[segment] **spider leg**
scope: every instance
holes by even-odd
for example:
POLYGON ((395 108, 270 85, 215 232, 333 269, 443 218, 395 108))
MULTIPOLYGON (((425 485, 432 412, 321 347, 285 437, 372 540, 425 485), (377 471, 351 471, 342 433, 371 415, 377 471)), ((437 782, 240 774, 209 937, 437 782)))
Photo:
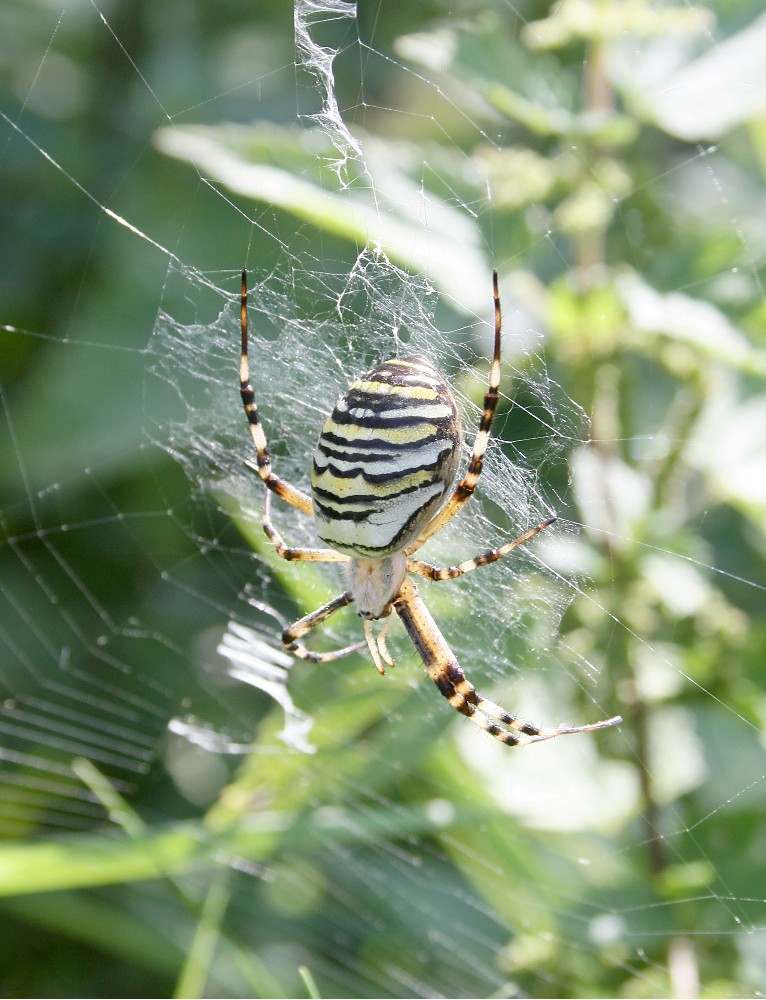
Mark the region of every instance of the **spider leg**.
POLYGON ((471 459, 467 472, 440 513, 430 522, 415 542, 406 549, 407 556, 420 548, 426 540, 439 531, 453 518, 473 494, 481 474, 492 423, 498 400, 501 371, 500 359, 501 347, 501 313, 497 272, 493 271, 494 316, 495 320, 494 349, 488 389, 484 399, 484 407, 474 445, 471 459))
POLYGON ((247 272, 243 269, 241 288, 241 347, 240 370, 240 393, 257 455, 257 471, 266 486, 290 505, 309 515, 313 515, 313 505, 310 497, 273 473, 265 434, 261 424, 252 386, 249 379, 248 348, 247 291, 247 272))
POLYGON ((263 517, 263 530, 275 548, 277 555, 288 561, 330 562, 345 563, 351 561, 349 557, 335 550, 327 548, 296 548, 288 547, 272 521, 270 508, 271 494, 267 489, 265 497, 263 517))
POLYGON ((617 724, 623 720, 619 715, 609 719, 574 727, 561 724, 555 727, 541 727, 529 721, 524 720, 477 694, 479 699, 478 708, 486 716, 498 720, 527 737, 519 741, 521 745, 548 740, 562 735, 601 730, 617 724))
POLYGON ((435 581, 454 579, 479 567, 497 561, 519 546, 526 542, 556 521, 554 517, 543 522, 512 541, 488 551, 478 556, 449 567, 436 567, 431 564, 416 560, 408 559, 407 570, 435 581))
POLYGON ((550 739, 560 735, 603 729, 622 721, 619 716, 592 724, 577 727, 563 726, 543 728, 521 719, 480 695, 466 677, 433 619, 418 594, 415 585, 409 578, 406 578, 393 605, 403 623, 429 674, 441 693, 454 708, 491 735, 508 746, 519 746, 550 739))
POLYGON ((350 604, 353 599, 350 592, 345 592, 323 606, 300 619, 283 631, 281 638, 285 648, 301 659, 312 662, 329 662, 365 647, 366 641, 361 641, 337 650, 321 653, 308 650, 300 640, 309 632, 321 624, 338 611, 350 604))

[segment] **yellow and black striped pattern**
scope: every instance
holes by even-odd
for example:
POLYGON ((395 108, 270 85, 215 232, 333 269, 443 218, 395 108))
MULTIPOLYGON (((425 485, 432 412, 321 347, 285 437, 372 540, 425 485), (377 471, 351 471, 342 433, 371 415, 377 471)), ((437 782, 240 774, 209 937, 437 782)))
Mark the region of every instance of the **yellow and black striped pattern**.
POLYGON ((612 726, 622 721, 619 716, 592 724, 577 726, 560 725, 555 727, 541 727, 510 712, 481 695, 467 678, 438 627, 422 601, 412 580, 406 578, 393 604, 428 672, 441 694, 449 701, 450 705, 480 728, 507 746, 522 747, 531 743, 549 740, 561 735, 601 730, 612 726))
POLYGON ((461 435, 460 419, 449 387, 430 362, 419 357, 389 360, 353 383, 324 423, 315 451, 312 469, 312 498, 319 536, 324 543, 355 558, 380 559, 406 548, 436 514, 455 481, 460 453, 461 435))
POLYGON ((249 377, 246 272, 242 272, 240 392, 257 457, 255 468, 267 490, 262 525, 278 556, 287 560, 347 564, 348 589, 319 609, 308 614, 283 631, 282 644, 302 660, 324 663, 366 646, 379 673, 394 663, 385 643, 393 610, 397 613, 438 690, 455 710, 506 746, 522 746, 563 735, 605 729, 621 721, 619 716, 589 725, 542 728, 519 717, 480 695, 465 675, 419 595, 409 572, 437 581, 456 578, 498 560, 554 522, 551 517, 515 539, 453 566, 439 567, 411 558, 424 542, 443 528, 472 496, 481 475, 493 418, 499 397, 501 338, 501 317, 497 273, 493 274, 495 329, 493 357, 483 410, 467 471, 453 491, 461 445, 460 421, 450 389, 429 361, 416 357, 389 360, 353 384, 324 424, 314 454, 311 497, 273 473, 267 443, 249 377), (315 516, 319 535, 329 548, 293 548, 286 543, 270 518, 269 490, 302 513, 315 516), (364 620, 364 639, 340 649, 315 653, 305 646, 303 638, 351 603, 364 620), (383 628, 376 634, 372 623, 383 618, 383 628))

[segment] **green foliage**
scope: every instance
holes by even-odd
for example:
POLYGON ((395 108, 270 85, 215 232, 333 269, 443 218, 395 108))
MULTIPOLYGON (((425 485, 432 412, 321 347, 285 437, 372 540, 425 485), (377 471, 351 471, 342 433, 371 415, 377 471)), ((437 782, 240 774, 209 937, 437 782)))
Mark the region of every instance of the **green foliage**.
MULTIPOLYGON (((57 26, 18 3, 1 14, 19 45, 9 54, 5 119, 13 155, 0 162, 4 191, 2 393, 9 421, 0 429, 4 589, 6 665, 0 670, 8 742, 0 816, 0 912, 7 945, 0 966, 8 995, 486 996, 655 996, 699 987, 699 996, 751 994, 763 981, 764 653, 763 557, 766 546, 766 350, 761 215, 764 198, 764 20, 757 4, 715 9, 567 1, 511 19, 506 5, 462 3, 443 21, 437 4, 400 18, 386 58, 366 65, 363 90, 381 97, 345 117, 366 159, 342 161, 326 132, 294 118, 291 22, 278 2, 214 25, 204 3, 182 32, 149 7, 136 18, 115 8, 113 29, 134 63, 116 72, 112 34, 81 12, 57 26), (565 615, 550 662, 579 660, 599 675, 593 699, 624 714, 624 726, 574 746, 562 740, 518 754, 469 742, 449 712, 433 712, 434 690, 401 669, 385 684, 360 657, 342 669, 303 669, 290 676, 292 698, 312 715, 314 753, 278 752, 282 712, 272 701, 205 673, 232 604, 257 564, 277 610, 294 619, 327 598, 325 578, 277 562, 230 499, 195 496, 176 466, 147 443, 146 376, 154 363, 146 348, 159 303, 181 315, 190 304, 164 286, 169 249, 196 270, 275 265, 280 248, 344 274, 370 239, 396 263, 426 276, 466 319, 485 300, 492 259, 515 298, 507 313, 534 317, 550 373, 590 419, 590 439, 573 438, 554 486, 579 530, 576 565, 561 568, 578 595, 565 615), (242 758, 217 757, 166 732, 167 720, 188 711, 233 737, 256 732, 256 750, 242 758), (24 75, 53 40, 71 87, 56 103, 24 75), (85 754, 77 724, 85 705, 115 749, 85 754), (53 720, 48 741, 13 743, 32 712, 53 720), (262 59, 263 121, 254 118, 248 44, 262 59), (80 189, 150 237, 152 243, 96 211, 80 189), (235 560, 244 538, 262 560, 235 560), (129 776, 113 767, 118 754, 133 764, 129 776), (54 169, 23 136, 62 163, 54 169), (47 96, 21 113, 19 99, 47 96)), ((550 719, 572 694, 550 668, 541 680, 519 679, 550 719)), ((434 595, 434 607, 471 635, 471 611, 434 595)), ((345 51, 336 63, 338 93, 358 101, 345 51)), ((218 304, 197 302, 193 321, 212 321, 218 304)), ((569 710, 577 720, 594 707, 583 699, 569 710)))

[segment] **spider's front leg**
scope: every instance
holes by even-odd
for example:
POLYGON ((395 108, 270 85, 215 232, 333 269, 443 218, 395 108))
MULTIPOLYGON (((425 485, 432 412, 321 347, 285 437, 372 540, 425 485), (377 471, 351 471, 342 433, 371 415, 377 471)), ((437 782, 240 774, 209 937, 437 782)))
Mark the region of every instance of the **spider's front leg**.
POLYGON ((365 640, 350 645, 337 650, 321 653, 308 650, 300 640, 311 631, 323 623, 335 613, 352 603, 353 599, 351 593, 347 591, 332 600, 317 610, 305 616, 284 630, 282 634, 282 641, 286 649, 302 660, 313 662, 329 662, 363 648, 367 645, 365 640))
POLYGON ((543 728, 521 719, 480 695, 466 677, 433 619, 419 596, 412 580, 406 578, 393 604, 421 658, 429 674, 441 693, 454 708, 491 735, 508 746, 522 746, 567 734, 604 729, 620 722, 619 716, 592 724, 576 727, 562 725, 554 728, 543 728))

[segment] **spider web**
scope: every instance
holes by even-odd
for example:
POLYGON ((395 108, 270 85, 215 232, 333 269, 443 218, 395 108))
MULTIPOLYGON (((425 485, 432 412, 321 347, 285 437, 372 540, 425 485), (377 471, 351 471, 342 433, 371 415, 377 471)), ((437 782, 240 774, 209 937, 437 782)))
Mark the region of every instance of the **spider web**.
MULTIPOLYGON (((764 987, 763 737, 764 361, 763 19, 756 4, 715 19, 707 8, 626 8, 598 20, 596 7, 563 4, 554 12, 461 1, 410 14, 370 4, 295 1, 230 22, 202 6, 186 34, 161 21, 143 24, 154 50, 122 12, 93 3, 60 10, 10 5, 2 15, 19 51, 8 54, 0 167, 7 198, 3 279, 2 480, 0 831, 8 955, 27 947, 17 926, 35 927, 34 943, 69 941, 70 962, 120 963, 128 993, 402 996, 751 995, 764 987), (297 665, 280 648, 280 629, 343 589, 336 569, 280 563, 260 532, 263 497, 237 389, 239 268, 249 267, 251 375, 277 472, 304 489, 321 419, 355 376, 394 354, 427 353, 453 384, 466 431, 465 468, 485 389, 492 338, 491 267, 499 268, 504 315, 502 399, 478 496, 424 551, 424 559, 452 565, 557 514, 557 525, 499 564, 420 590, 467 674, 481 692, 541 724, 590 722, 622 711, 620 729, 510 752, 456 716, 427 679, 401 628, 391 634, 397 667, 381 680, 363 655, 321 666, 297 665), (104 53, 105 79, 76 56, 92 46, 104 53), (86 129, 95 120, 109 123, 94 142, 86 129)), ((29 996, 65 991, 67 961, 39 970, 32 956, 3 977, 29 996)), ((361 623, 349 610, 310 640, 320 649, 357 641, 361 623)), ((311 521, 276 503, 274 519, 291 545, 315 544, 311 521)), ((95 977, 90 995, 114 994, 95 977)))

